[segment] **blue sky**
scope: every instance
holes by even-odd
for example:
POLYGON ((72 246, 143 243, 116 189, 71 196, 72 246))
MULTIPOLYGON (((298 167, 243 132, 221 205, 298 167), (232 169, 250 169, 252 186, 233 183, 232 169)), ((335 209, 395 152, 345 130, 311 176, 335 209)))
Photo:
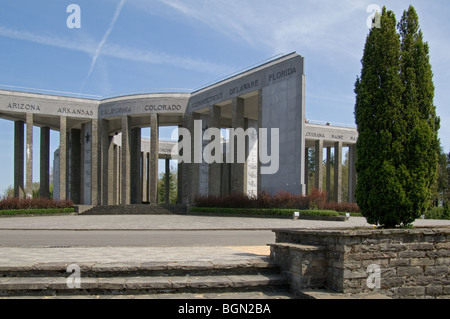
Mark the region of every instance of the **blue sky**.
MULTIPOLYGON (((425 39, 429 44, 436 89, 435 104, 442 123, 440 134, 441 144, 446 152, 450 152, 450 113, 447 104, 450 99, 450 45, 448 36, 450 29, 450 2, 446 0, 414 1, 395 0, 380 2, 376 0, 363 1, 297 0, 82 0, 1 1, 0 8, 0 88, 21 90, 38 89, 105 97, 128 93, 195 90, 228 75, 280 54, 295 51, 305 57, 306 73, 306 118, 314 120, 354 125, 354 83, 361 70, 361 60, 366 37, 368 33, 367 20, 370 14, 367 9, 370 4, 385 5, 396 13, 397 21, 411 3, 417 9, 425 39), (66 8, 71 4, 77 4, 81 9, 81 28, 68 28, 66 21, 70 14, 66 8)), ((0 192, 13 182, 13 122, 0 119, 0 166, 0 192)), ((39 129, 34 133, 34 180, 39 181, 39 129)), ((51 132, 51 152, 58 148, 58 132, 51 132)), ((170 131, 162 129, 161 137, 170 137, 170 131)))

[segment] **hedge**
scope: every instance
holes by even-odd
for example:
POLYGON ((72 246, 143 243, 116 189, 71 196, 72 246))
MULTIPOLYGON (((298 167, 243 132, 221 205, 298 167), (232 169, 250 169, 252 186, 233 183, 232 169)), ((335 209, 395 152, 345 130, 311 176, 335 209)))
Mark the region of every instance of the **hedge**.
POLYGON ((0 200, 0 210, 19 210, 42 209, 60 209, 69 208, 74 205, 72 201, 58 201, 50 199, 42 198, 33 199, 11 198, 7 198, 0 200))
POLYGON ((41 215, 50 214, 48 215, 55 214, 63 214, 74 213, 76 209, 72 208, 65 208, 61 209, 26 209, 4 210, 0 210, 0 216, 5 215, 41 215))
POLYGON ((430 208, 425 214, 425 218, 427 219, 446 220, 450 220, 450 212, 446 209, 442 207, 432 207, 434 208, 430 208))
POLYGON ((189 212, 200 213, 214 213, 236 215, 244 215, 265 216, 269 215, 280 216, 287 216, 292 217, 294 212, 299 212, 300 216, 317 217, 336 217, 341 215, 337 211, 322 210, 308 210, 286 209, 262 209, 240 208, 227 208, 205 207, 191 207, 189 212))
POLYGON ((261 192, 256 196, 250 196, 246 194, 232 194, 225 196, 197 195, 194 201, 196 207, 231 208, 239 209, 243 208, 248 209, 291 209, 305 211, 331 211, 349 213, 360 213, 359 207, 353 203, 333 203, 327 202, 327 193, 313 189, 310 195, 297 195, 282 191, 272 195, 266 192, 261 192))

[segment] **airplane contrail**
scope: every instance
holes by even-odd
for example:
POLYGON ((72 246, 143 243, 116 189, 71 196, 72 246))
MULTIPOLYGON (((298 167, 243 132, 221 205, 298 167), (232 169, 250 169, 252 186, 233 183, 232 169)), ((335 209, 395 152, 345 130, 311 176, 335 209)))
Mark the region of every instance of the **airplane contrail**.
POLYGON ((90 68, 86 78, 83 83, 80 92, 81 94, 95 66, 97 60, 100 54, 102 49, 108 38, 114 27, 116 22, 120 15, 121 11, 127 0, 121 0, 117 7, 114 15, 110 25, 103 37, 101 41, 97 47, 93 56, 90 68))

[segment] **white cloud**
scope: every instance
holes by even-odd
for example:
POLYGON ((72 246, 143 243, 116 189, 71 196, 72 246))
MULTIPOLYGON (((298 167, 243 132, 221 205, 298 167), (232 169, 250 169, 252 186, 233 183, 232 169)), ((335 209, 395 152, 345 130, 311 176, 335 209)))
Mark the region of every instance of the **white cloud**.
POLYGON ((104 55, 127 60, 155 64, 162 64, 188 70, 202 71, 210 73, 215 75, 230 72, 233 70, 228 66, 207 61, 200 59, 196 59, 184 56, 173 55, 161 52, 142 50, 121 45, 111 44, 106 44, 104 47, 104 55))
POLYGON ((313 0, 301 1, 296 0, 274 1, 246 0, 157 0, 188 18, 198 21, 238 42, 243 41, 252 46, 258 47, 262 46, 272 49, 272 53, 289 52, 296 48, 312 50, 321 52, 325 49, 331 49, 342 44, 341 53, 354 55, 353 51, 347 48, 352 36, 364 29, 368 15, 364 2, 352 0, 340 1, 317 1, 313 0), (355 26, 355 21, 361 21, 361 27, 355 26))
MULTIPOLYGON (((189 70, 201 70, 215 75, 230 72, 233 70, 226 65, 218 64, 201 59, 197 59, 184 56, 172 55, 162 52, 158 52, 138 49, 133 47, 129 47, 112 43, 104 43, 102 46, 102 55, 105 56, 127 60, 153 64, 165 64, 189 70)), ((0 26, 0 37, 4 37, 56 47, 85 53, 91 56, 95 56, 99 45, 90 41, 83 40, 76 41, 59 38, 55 36, 48 36, 40 35, 25 31, 13 30, 0 26)))
POLYGON ((95 51, 95 47, 93 43, 82 43, 78 42, 70 41, 52 36, 48 36, 36 34, 27 31, 23 31, 15 30, 0 26, 0 36, 3 37, 30 42, 51 46, 66 49, 80 51, 92 55, 95 51))

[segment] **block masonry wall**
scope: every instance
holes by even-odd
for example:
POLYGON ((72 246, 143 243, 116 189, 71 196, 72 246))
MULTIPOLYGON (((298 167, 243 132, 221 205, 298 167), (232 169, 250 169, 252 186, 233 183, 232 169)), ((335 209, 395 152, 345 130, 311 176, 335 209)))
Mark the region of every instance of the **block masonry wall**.
POLYGON ((271 246, 271 257, 278 262, 291 280, 291 286, 293 290, 299 292, 303 290, 321 288, 331 289, 337 292, 354 294, 361 293, 375 292, 395 298, 439 298, 450 299, 450 228, 403 229, 386 230, 326 230, 322 231, 294 230, 275 230, 276 236, 276 243, 271 246))

